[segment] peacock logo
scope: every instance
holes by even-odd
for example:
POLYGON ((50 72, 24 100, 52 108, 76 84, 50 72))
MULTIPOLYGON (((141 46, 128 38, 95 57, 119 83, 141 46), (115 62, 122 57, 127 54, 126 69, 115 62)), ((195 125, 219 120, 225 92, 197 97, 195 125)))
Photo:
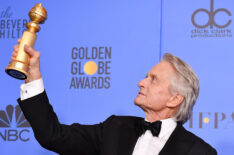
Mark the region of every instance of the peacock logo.
POLYGON ((0 113, 0 127, 8 128, 13 127, 18 127, 16 128, 23 127, 30 127, 30 124, 29 123, 25 118, 23 114, 21 109, 20 109, 19 105, 18 105, 14 107, 12 105, 8 105, 6 108, 6 111, 1 110, 0 113), (14 118, 14 122, 13 120, 14 118))
POLYGON ((26 142, 30 140, 30 130, 28 129, 30 126, 29 122, 26 120, 22 112, 22 111, 18 105, 14 107, 13 105, 7 105, 5 112, 4 110, 0 110, 0 141, 17 141, 19 140, 23 142, 26 142))

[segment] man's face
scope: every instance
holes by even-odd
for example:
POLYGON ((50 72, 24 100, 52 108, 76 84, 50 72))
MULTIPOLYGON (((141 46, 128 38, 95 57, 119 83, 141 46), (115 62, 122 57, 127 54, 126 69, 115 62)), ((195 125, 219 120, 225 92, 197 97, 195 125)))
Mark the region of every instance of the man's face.
POLYGON ((149 111, 147 110, 153 111, 155 112, 165 110, 163 109, 167 108, 167 104, 171 96, 172 96, 170 92, 169 93, 170 80, 175 74, 173 67, 167 62, 163 61, 153 67, 147 74, 146 78, 142 80, 138 83, 139 88, 140 88, 139 92, 134 101, 136 105, 137 105, 143 109, 145 111, 149 111))

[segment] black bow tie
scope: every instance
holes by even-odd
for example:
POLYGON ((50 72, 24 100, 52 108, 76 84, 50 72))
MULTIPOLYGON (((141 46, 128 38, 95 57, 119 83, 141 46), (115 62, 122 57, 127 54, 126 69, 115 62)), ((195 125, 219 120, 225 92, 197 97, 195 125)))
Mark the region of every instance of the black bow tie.
POLYGON ((152 122, 154 123, 147 122, 143 120, 142 120, 138 122, 137 129, 138 136, 140 136, 145 133, 146 130, 150 130, 152 134, 152 135, 157 137, 159 135, 161 128, 161 126, 162 122, 160 121, 152 122))

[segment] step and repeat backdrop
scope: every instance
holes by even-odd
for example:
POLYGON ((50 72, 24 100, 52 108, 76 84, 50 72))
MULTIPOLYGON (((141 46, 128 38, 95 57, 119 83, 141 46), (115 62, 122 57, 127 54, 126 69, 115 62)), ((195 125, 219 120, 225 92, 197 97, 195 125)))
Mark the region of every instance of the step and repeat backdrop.
POLYGON ((233 19, 234 9, 234 0, 149 0, 145 1, 137 0, 128 0, 110 1, 106 0, 90 1, 75 0, 71 1, 60 1, 2 0, 0 7, 0 80, 1 89, 0 118, 0 155, 51 155, 56 154, 42 148, 34 138, 32 129, 24 117, 16 101, 20 96, 20 86, 24 81, 17 80, 10 77, 5 73, 5 69, 8 65, 14 46, 26 28, 26 23, 29 22, 28 11, 37 3, 41 3, 48 10, 48 19, 41 25, 41 30, 37 33, 38 37, 36 42, 35 49, 41 52, 41 70, 46 91, 61 123, 70 124, 76 122, 84 124, 92 124, 101 122, 111 115, 129 115, 145 117, 143 111, 134 105, 133 101, 139 90, 137 84, 155 64, 157 64, 164 53, 169 52, 179 57, 191 65, 199 77, 201 90, 191 118, 184 126, 189 130, 202 138, 217 149, 219 155, 229 155, 234 153, 234 103, 233 99, 234 89, 234 39, 233 35, 234 27, 233 19))

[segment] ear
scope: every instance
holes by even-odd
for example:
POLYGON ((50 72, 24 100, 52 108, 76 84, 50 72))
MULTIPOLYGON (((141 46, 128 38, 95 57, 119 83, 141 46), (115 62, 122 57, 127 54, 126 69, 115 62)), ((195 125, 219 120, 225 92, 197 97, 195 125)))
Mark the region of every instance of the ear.
POLYGON ((183 102, 184 98, 185 97, 179 94, 176 94, 171 97, 170 98, 167 103, 167 105, 169 108, 173 108, 177 107, 183 102))

